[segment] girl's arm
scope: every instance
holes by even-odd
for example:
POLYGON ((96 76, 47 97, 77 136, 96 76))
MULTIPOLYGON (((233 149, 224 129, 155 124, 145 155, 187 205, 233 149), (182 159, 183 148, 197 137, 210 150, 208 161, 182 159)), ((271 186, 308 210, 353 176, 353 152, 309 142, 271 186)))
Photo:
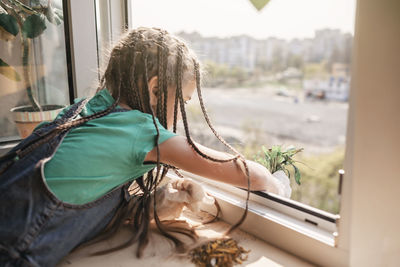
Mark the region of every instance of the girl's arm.
MULTIPOLYGON (((191 147, 187 141, 186 137, 180 136, 176 136, 167 140, 159 145, 160 153, 160 162, 174 166, 184 170, 207 178, 226 183, 243 188, 247 188, 247 179, 245 173, 240 168, 244 169, 243 164, 240 160, 222 163, 212 161, 205 159, 196 153, 191 147)), ((252 161, 246 160, 249 168, 251 187, 252 191, 266 191, 278 194, 280 185, 279 183, 264 166, 252 161)), ((223 159, 231 158, 232 155, 208 148, 196 143, 197 147, 204 153, 214 158, 223 159)), ((146 155, 145 161, 157 162, 157 156, 156 147, 146 155)))

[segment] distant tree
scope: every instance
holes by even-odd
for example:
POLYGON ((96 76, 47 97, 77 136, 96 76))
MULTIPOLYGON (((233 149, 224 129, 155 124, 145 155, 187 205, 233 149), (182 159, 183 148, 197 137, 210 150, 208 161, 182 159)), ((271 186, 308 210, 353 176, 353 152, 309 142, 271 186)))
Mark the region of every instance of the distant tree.
POLYGON ((258 60, 260 61, 256 61, 256 63, 255 68, 261 72, 266 72, 270 70, 270 64, 268 64, 268 62, 264 60, 258 60))
POLYGON ((332 65, 335 63, 342 62, 342 57, 340 49, 335 45, 327 61, 326 67, 326 71, 329 72, 331 72, 332 68, 332 65))
POLYGON ((233 87, 242 85, 249 77, 251 75, 246 70, 238 66, 231 67, 227 65, 223 64, 219 64, 215 62, 211 61, 205 61, 206 77, 205 82, 205 86, 214 87, 233 87))
POLYGON ((304 60, 302 56, 301 55, 297 55, 290 53, 287 58, 287 64, 286 62, 287 67, 292 67, 296 68, 300 70, 302 70, 304 66, 304 60))
POLYGON ((348 35, 346 39, 345 38, 345 42, 343 54, 343 63, 351 64, 352 51, 353 39, 351 35, 348 35))
POLYGON ((230 72, 230 77, 235 79, 240 84, 244 82, 248 77, 248 74, 243 68, 236 66, 232 68, 230 72))
POLYGON ((324 79, 328 77, 327 64, 328 66, 327 62, 323 62, 319 63, 306 63, 304 67, 304 78, 306 79, 310 79, 319 78, 324 79))
POLYGON ((285 69, 285 65, 283 54, 283 50, 282 47, 278 46, 275 46, 272 53, 271 71, 274 72, 279 72, 285 69))

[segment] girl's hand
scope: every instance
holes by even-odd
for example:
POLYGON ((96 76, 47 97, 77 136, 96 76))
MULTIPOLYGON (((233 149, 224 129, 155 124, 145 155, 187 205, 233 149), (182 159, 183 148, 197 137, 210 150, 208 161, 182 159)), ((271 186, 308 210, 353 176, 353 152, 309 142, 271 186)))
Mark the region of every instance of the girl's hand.
MULTIPOLYGON (((159 145, 160 159, 161 162, 213 180, 226 183, 235 186, 247 189, 247 178, 245 174, 243 163, 241 160, 231 161, 222 163, 209 160, 202 157, 190 146, 186 138, 181 136, 176 136, 167 140, 159 145)), ((255 191, 265 191, 274 193, 283 196, 287 194, 282 183, 276 178, 263 166, 253 161, 246 160, 250 174, 250 190, 255 191)), ((211 157, 224 160, 232 158, 232 155, 214 150, 196 143, 196 146, 205 154, 211 157)), ((156 162, 157 158, 157 154, 156 147, 146 155, 145 161, 152 162, 156 162)))
POLYGON ((271 173, 265 167, 260 164, 253 161, 246 161, 249 168, 251 181, 251 191, 265 191, 269 193, 273 193, 285 197, 290 198, 292 189, 291 191, 290 183, 289 179, 283 171, 278 171, 271 175, 271 173))
POLYGON ((277 185, 279 189, 279 195, 284 197, 289 198, 291 197, 292 190, 290 185, 290 181, 284 171, 280 170, 274 173, 273 172, 273 177, 277 179, 279 185, 277 185))

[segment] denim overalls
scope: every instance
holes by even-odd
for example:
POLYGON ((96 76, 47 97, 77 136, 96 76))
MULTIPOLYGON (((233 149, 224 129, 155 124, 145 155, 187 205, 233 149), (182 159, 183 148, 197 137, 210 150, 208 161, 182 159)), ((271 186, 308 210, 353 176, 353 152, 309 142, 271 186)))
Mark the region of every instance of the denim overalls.
POLYGON ((5 156, 0 159, 0 266, 54 266, 76 246, 92 238, 107 226, 120 206, 127 203, 131 198, 128 192, 129 182, 116 188, 100 198, 87 204, 79 205, 65 203, 55 197, 44 182, 44 167, 43 163, 51 159, 66 134, 60 134, 40 146, 24 157, 19 159, 12 154, 36 139, 44 136, 47 132, 58 124, 63 123, 76 117, 87 102, 81 101, 72 106, 62 117, 54 122, 42 127, 25 139, 5 156), (14 163, 4 172, 5 166, 11 162, 8 158, 14 158, 14 163))

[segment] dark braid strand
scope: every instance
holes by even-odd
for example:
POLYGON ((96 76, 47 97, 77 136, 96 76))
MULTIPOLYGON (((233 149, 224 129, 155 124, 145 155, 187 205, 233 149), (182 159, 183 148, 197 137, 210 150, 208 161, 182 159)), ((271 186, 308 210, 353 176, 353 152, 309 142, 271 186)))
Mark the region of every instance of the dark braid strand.
MULTIPOLYGON (((182 117, 185 135, 190 146, 203 158, 219 163, 232 162, 239 164, 239 160, 243 162, 244 168, 241 168, 247 177, 248 181, 248 192, 245 212, 239 221, 229 229, 228 234, 240 225, 246 217, 248 205, 250 183, 248 166, 244 158, 217 133, 211 123, 205 108, 201 94, 199 65, 194 56, 190 56, 189 49, 177 38, 171 37, 167 32, 159 29, 150 29, 140 28, 129 33, 127 38, 114 48, 106 71, 103 77, 99 88, 108 88, 116 100, 112 107, 97 116, 104 116, 116 106, 120 99, 124 101, 132 108, 151 115, 156 132, 155 141, 154 139, 157 154, 156 173, 150 172, 140 178, 136 179, 136 188, 132 190, 136 197, 125 206, 120 208, 125 210, 117 213, 117 217, 106 230, 109 234, 122 225, 128 225, 133 234, 126 242, 109 250, 97 252, 103 254, 123 248, 138 241, 137 256, 140 257, 149 240, 150 208, 151 199, 154 195, 153 210, 153 217, 159 231, 166 237, 174 243, 177 250, 182 252, 186 249, 185 244, 173 234, 183 234, 195 240, 197 236, 193 230, 183 229, 161 221, 156 212, 157 205, 156 200, 157 188, 170 169, 176 172, 178 176, 182 177, 178 168, 160 163, 160 150, 159 145, 160 131, 157 120, 167 129, 168 123, 167 119, 168 89, 176 85, 173 113, 173 133, 177 130, 178 111, 182 112, 182 117), (230 159, 218 159, 208 156, 199 149, 191 138, 186 113, 183 96, 182 85, 188 81, 196 78, 196 86, 202 111, 208 125, 218 139, 226 146, 237 154, 230 159), (150 102, 149 81, 154 76, 158 76, 157 106, 153 109, 150 102), (175 63, 171 57, 175 57, 175 63), (177 56, 173 55, 176 50, 177 56)), ((77 127, 85 121, 80 119, 69 123, 69 127, 77 127)), ((60 127, 58 131, 70 128, 60 127)))
MULTIPOLYGON (((190 135, 185 108, 184 105, 184 101, 182 93, 182 83, 178 82, 177 88, 177 92, 178 98, 180 102, 180 109, 182 114, 182 118, 184 126, 186 137, 190 145, 198 154, 202 156, 202 157, 215 162, 229 162, 235 160, 241 156, 239 155, 232 157, 234 158, 224 159, 217 159, 209 156, 202 152, 194 143, 190 135)), ((178 66, 177 77, 178 81, 180 80, 181 82, 182 64, 182 48, 178 48, 177 64, 178 66)))
POLYGON ((167 127, 167 111, 168 91, 168 86, 167 75, 168 55, 168 47, 164 46, 163 49, 163 64, 161 65, 162 71, 161 70, 163 78, 162 89, 164 96, 164 123, 163 125, 166 129, 167 127))
POLYGON ((205 107, 200 86, 200 75, 199 66, 198 62, 194 61, 195 74, 196 80, 196 87, 199 101, 203 114, 204 117, 207 123, 207 124, 219 141, 221 141, 224 145, 237 154, 241 154, 223 139, 216 131, 212 125, 205 107))

